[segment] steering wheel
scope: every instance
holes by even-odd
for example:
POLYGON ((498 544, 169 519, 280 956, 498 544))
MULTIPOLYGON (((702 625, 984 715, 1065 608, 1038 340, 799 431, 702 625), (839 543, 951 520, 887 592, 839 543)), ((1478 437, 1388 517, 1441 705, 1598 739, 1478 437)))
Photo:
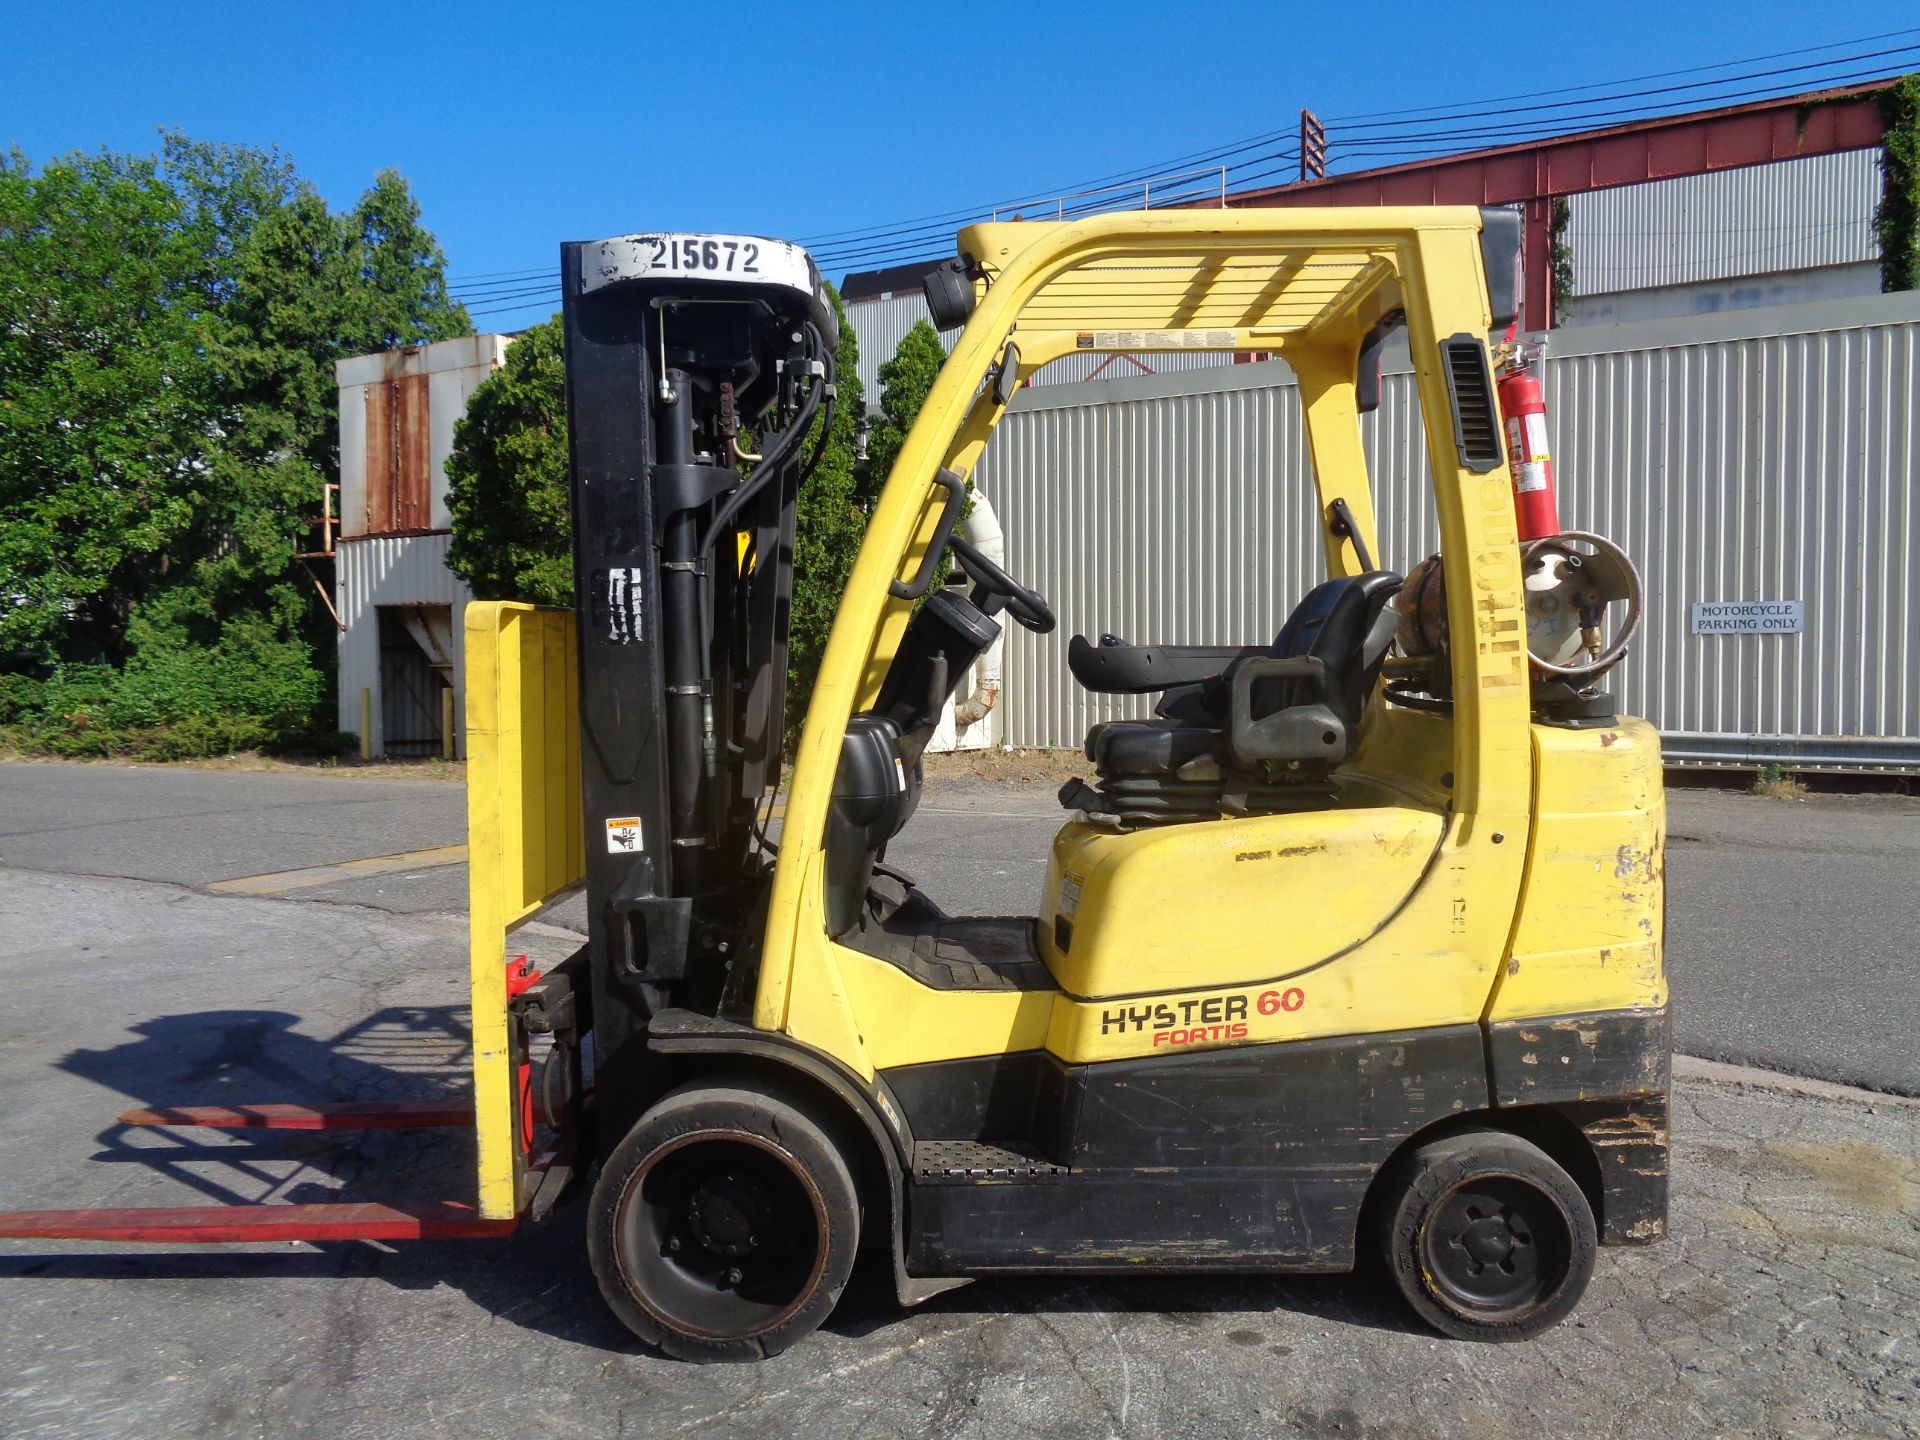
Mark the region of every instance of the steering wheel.
POLYGON ((949 542, 966 574, 975 584, 973 600, 989 615, 1002 606, 1023 627, 1037 634, 1051 633, 1056 625, 1056 618, 1047 600, 1038 592, 1016 581, 969 542, 954 535, 949 542))

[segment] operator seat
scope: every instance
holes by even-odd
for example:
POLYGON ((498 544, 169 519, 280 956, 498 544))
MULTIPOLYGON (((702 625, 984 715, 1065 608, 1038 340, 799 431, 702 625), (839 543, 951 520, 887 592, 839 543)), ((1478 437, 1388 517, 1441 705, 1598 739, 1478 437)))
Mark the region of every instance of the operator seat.
POLYGON ((1330 772, 1357 749, 1362 716, 1392 638, 1396 616, 1388 603, 1403 581, 1394 571, 1372 571, 1322 582, 1299 602, 1269 648, 1134 646, 1108 634, 1096 647, 1077 634, 1069 643, 1068 665, 1078 683, 1099 693, 1162 693, 1156 718, 1098 724, 1088 734, 1085 754, 1097 766, 1098 790, 1077 779, 1061 790, 1062 805, 1128 827, 1331 804, 1330 772))

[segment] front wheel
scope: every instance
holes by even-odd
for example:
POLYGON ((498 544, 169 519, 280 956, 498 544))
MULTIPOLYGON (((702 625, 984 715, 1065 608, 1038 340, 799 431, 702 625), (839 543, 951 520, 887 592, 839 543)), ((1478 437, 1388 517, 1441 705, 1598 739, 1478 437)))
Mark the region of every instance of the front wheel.
POLYGON ((690 1083, 670 1092, 644 1114, 606 1162, 593 1192, 589 1215, 589 1255, 603 1294, 616 1315, 642 1339, 683 1360, 751 1360, 777 1354, 826 1320, 848 1280, 859 1241, 859 1198, 847 1160, 822 1126, 753 1076, 690 1083))
POLYGON ((1594 1267, 1598 1241, 1591 1207, 1577 1183, 1544 1151, 1517 1136, 1494 1130, 1474 1130, 1427 1142, 1402 1157, 1384 1178, 1376 1239, 1394 1280, 1414 1310, 1433 1327, 1453 1338, 1497 1342, 1525 1340, 1550 1328, 1570 1312, 1584 1293, 1594 1267))

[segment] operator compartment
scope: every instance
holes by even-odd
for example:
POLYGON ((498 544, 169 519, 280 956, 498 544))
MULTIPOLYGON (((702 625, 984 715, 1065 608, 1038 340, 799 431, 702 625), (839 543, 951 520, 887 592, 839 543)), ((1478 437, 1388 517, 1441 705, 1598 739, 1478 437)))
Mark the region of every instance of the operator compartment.
POLYGON ((1067 656, 1074 678, 1096 694, 1160 694, 1154 718, 1101 723, 1090 730, 1085 749, 1099 782, 1071 781, 1061 792, 1062 804, 1085 815, 1057 834, 1048 867, 1042 947, 1051 972, 1070 995, 1108 996, 1245 982, 1249 975, 1281 975, 1333 958, 1368 939, 1416 888, 1436 854, 1445 826, 1446 793, 1439 773, 1423 775, 1421 760, 1449 753, 1448 725, 1396 726, 1374 692, 1398 619, 1389 603, 1402 584, 1394 571, 1371 570, 1323 582, 1301 600, 1269 647, 1134 646, 1107 634, 1097 647, 1075 635, 1067 656), (1364 903, 1328 904, 1361 866, 1370 878, 1364 903), (1170 912, 1193 917, 1185 930, 1158 923, 1170 912), (1247 927, 1245 915, 1272 916, 1270 925, 1247 927))
MULTIPOLYGON (((911 619, 872 709, 852 716, 845 736, 827 824, 824 903, 828 932, 844 945, 890 963, 922 985, 935 990, 1041 990, 1053 985, 1041 959, 1033 917, 950 917, 905 876, 885 866, 886 847, 917 809, 922 783, 922 758, 946 705, 965 682, 973 663, 1000 636, 1002 626, 988 613, 996 601, 977 586, 972 596, 952 587, 932 591, 911 619)), ((948 494, 965 495, 957 484, 948 494)))

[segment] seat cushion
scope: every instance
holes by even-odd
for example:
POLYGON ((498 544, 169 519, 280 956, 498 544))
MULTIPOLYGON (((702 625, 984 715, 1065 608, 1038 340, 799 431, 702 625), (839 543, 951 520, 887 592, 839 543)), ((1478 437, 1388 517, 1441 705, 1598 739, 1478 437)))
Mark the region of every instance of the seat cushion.
POLYGON ((1106 722, 1090 730, 1085 753, 1103 776, 1158 774, 1163 776, 1197 759, 1217 759, 1225 754, 1223 731, 1167 719, 1143 720, 1106 722))

